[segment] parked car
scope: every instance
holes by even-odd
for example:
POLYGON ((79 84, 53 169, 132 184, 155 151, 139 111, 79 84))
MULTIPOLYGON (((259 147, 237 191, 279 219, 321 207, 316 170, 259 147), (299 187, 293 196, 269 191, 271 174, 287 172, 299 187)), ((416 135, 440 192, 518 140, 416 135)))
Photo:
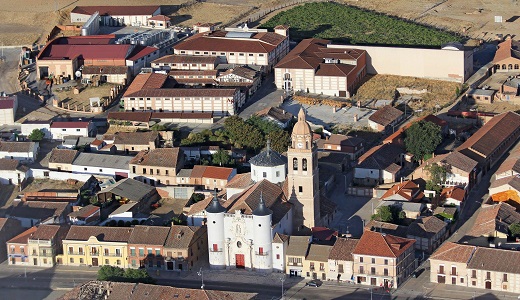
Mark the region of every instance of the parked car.
POLYGON ((306 283, 307 286, 320 287, 322 285, 322 281, 315 279, 313 280, 312 280, 306 283))

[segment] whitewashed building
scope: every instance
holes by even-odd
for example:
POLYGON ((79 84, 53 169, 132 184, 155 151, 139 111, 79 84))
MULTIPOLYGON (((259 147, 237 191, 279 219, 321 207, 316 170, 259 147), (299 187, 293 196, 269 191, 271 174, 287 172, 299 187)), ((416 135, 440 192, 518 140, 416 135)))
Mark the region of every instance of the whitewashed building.
POLYGON ((72 163, 71 168, 72 173, 76 173, 87 174, 112 176, 113 177, 118 176, 127 178, 129 173, 129 163, 133 156, 112 155, 108 154, 89 153, 83 152, 84 153, 79 153, 72 163))
POLYGON ((76 6, 71 12, 71 22, 86 22, 94 13, 98 12, 100 17, 100 25, 105 26, 146 26, 148 19, 161 13, 161 8, 159 5, 141 6, 132 6, 124 5, 122 6, 76 6))
POLYGON ((50 130, 52 139, 57 140, 62 140, 66 136, 75 136, 90 137, 94 136, 96 132, 96 128, 94 123, 90 121, 73 121, 67 122, 55 121, 50 124, 50 130))
POLYGON ((21 162, 31 162, 35 161, 38 153, 39 147, 39 143, 35 142, 0 142, 0 158, 8 158, 17 160, 21 162))
POLYGON ((0 125, 3 124, 9 125, 14 124, 15 120, 16 111, 18 106, 17 95, 12 95, 14 96, 0 96, 0 125))
POLYGON ((275 151, 270 148, 270 143, 268 140, 266 151, 263 151, 257 155, 250 159, 249 163, 251 164, 251 179, 256 182, 258 182, 265 179, 273 183, 277 183, 284 182, 286 178, 287 174, 287 158, 275 151))
POLYGON ((7 184, 12 185, 21 185, 24 180, 25 180, 28 168, 22 165, 21 166, 19 161, 14 159, 0 158, 0 184, 7 185, 7 184))
POLYGON ((27 136, 28 136, 36 129, 40 129, 44 134, 44 139, 51 139, 52 137, 50 130, 50 121, 35 121, 25 120, 20 126, 22 135, 27 136))

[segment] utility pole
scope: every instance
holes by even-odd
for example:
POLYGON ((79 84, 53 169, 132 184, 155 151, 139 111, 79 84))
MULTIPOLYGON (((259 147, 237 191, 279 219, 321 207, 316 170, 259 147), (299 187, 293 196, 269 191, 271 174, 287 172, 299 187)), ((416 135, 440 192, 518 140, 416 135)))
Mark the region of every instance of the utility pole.
POLYGON ((286 279, 285 274, 280 278, 281 281, 281 285, 282 291, 281 298, 279 299, 284 300, 284 282, 286 279))

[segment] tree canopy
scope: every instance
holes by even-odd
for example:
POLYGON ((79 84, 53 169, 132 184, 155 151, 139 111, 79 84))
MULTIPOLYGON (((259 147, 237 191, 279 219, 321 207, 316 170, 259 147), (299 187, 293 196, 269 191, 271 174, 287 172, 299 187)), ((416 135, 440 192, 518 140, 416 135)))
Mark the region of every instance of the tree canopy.
POLYGON ((397 206, 393 205, 388 205, 390 206, 381 206, 377 208, 376 213, 372 215, 371 219, 374 220, 396 224, 400 224, 406 218, 406 214, 397 206))
POLYGON ((511 236, 516 237, 520 237, 520 223, 514 223, 509 226, 509 229, 511 236))
POLYGON ((426 189, 429 190, 433 190, 437 192, 441 192, 441 188, 442 184, 446 181, 446 178, 448 170, 447 170, 446 166, 441 165, 437 164, 431 164, 424 168, 429 172, 430 178, 426 183, 426 189))
POLYGON ((43 130, 41 129, 35 128, 37 129, 33 129, 33 131, 29 134, 28 138, 32 140, 33 141, 42 141, 45 136, 45 134, 43 130))
POLYGON ((151 284, 155 283, 155 279, 150 276, 145 269, 123 269, 123 268, 106 265, 100 267, 97 274, 97 279, 101 281, 111 281, 124 282, 143 283, 147 283, 151 284))
POLYGON ((436 148, 442 141, 441 127, 431 122, 421 120, 421 121, 413 123, 405 132, 405 146, 407 151, 413 154, 416 161, 422 161, 426 155, 433 153, 436 148))
POLYGON ((227 166, 235 163, 234 162, 234 161, 226 151, 222 149, 219 149, 217 152, 212 155, 212 164, 214 165, 223 166, 227 166))

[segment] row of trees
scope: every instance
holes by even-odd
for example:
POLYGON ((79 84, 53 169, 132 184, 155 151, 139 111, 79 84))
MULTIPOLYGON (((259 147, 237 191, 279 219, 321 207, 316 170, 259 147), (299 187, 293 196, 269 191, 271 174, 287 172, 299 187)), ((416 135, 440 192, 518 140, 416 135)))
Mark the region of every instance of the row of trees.
POLYGON ((97 275, 97 279, 101 281, 108 281, 125 282, 140 283, 155 284, 155 279, 150 276, 145 269, 124 269, 119 267, 109 266, 106 265, 99 268, 97 275))

